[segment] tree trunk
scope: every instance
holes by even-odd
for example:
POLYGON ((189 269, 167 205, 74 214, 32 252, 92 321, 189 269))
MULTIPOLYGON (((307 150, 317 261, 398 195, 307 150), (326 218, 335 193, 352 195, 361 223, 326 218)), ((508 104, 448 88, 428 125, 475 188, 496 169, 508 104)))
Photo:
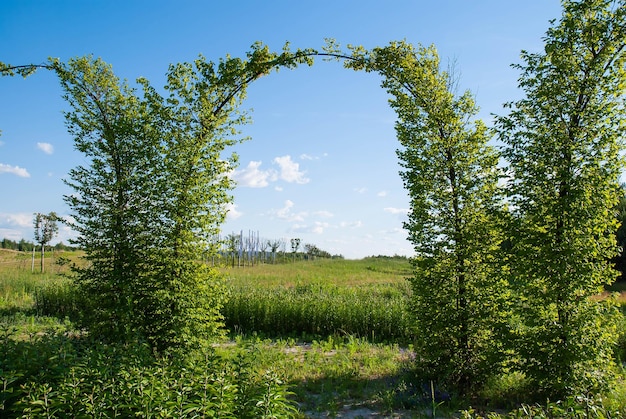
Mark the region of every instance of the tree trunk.
POLYGON ((42 244, 41 249, 41 273, 45 272, 44 271, 44 263, 45 249, 44 244, 42 244))

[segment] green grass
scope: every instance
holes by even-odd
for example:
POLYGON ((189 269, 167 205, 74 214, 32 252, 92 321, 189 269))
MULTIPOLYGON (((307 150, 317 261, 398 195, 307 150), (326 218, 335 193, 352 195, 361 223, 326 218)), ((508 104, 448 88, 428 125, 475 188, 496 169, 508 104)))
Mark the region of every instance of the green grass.
POLYGON ((300 261, 275 264, 258 264, 253 267, 226 267, 221 269, 232 285, 253 285, 257 287, 273 287, 277 286, 292 287, 304 284, 312 284, 333 285, 347 287, 362 287, 370 285, 393 284, 404 283, 406 278, 411 274, 411 268, 408 260, 403 258, 365 258, 360 260, 326 259, 321 259, 310 261, 300 261))
POLYGON ((10 250, 0 249, 0 313, 11 314, 18 312, 28 312, 34 310, 35 298, 38 290, 44 287, 48 287, 68 281, 62 276, 70 270, 64 260, 77 258, 76 252, 48 253, 45 260, 45 271, 40 273, 39 255, 36 254, 34 270, 32 266, 32 254, 10 250))
POLYGON ((274 265, 259 265, 253 268, 237 268, 224 270, 228 278, 229 299, 223 310, 226 326, 235 333, 258 333, 268 337, 294 337, 311 340, 346 335, 364 338, 374 342, 398 342, 406 344, 411 341, 410 316, 406 309, 410 290, 405 278, 408 274, 409 261, 400 259, 368 258, 360 261, 333 260, 299 261, 293 263, 274 265))
MULTIPOLYGON (((375 412, 383 417, 427 417, 433 405, 427 383, 420 382, 413 372, 413 359, 417 357, 410 345, 410 317, 405 310, 410 290, 406 278, 411 274, 409 261, 397 258, 368 258, 361 260, 321 260, 237 268, 220 268, 227 278, 231 298, 224 310, 226 321, 233 330, 230 341, 217 343, 212 364, 226 375, 207 375, 185 364, 194 354, 156 365, 146 357, 141 348, 111 348, 94 346, 72 325, 72 315, 79 309, 73 289, 64 274, 68 267, 46 259, 47 273, 30 272, 30 255, 0 251, 0 362, 0 384, 8 386, 6 391, 0 391, 0 409, 4 403, 41 410, 41 402, 53 395, 57 397, 49 407, 67 408, 69 399, 83 410, 89 407, 88 391, 101 391, 86 385, 89 381, 113 389, 121 378, 128 380, 121 395, 97 400, 111 410, 119 403, 140 407, 147 402, 139 384, 143 379, 150 383, 164 408, 192 408, 194 397, 176 377, 185 376, 197 386, 200 379, 211 381, 211 391, 224 392, 224 387, 238 386, 262 406, 268 399, 260 393, 265 381, 279 399, 287 396, 285 382, 301 412, 294 417, 370 416, 375 412), (110 350, 122 358, 121 367, 113 371, 103 362, 110 350), (246 377, 254 377, 255 389, 246 389, 246 377), (181 399, 170 398, 177 391, 181 399), (6 360, 14 363, 12 370, 6 360)), ((470 410, 469 402, 452 399, 436 405, 438 417, 458 417, 458 410, 467 409, 466 417, 484 417, 496 407, 505 411, 519 408, 524 401, 524 377, 511 373, 495 379, 487 385, 480 399, 471 402, 483 408, 470 410)), ((626 385, 621 377, 618 385, 605 395, 601 406, 597 400, 572 400, 553 405, 523 407, 537 417, 545 417, 565 407, 576 413, 588 408, 626 415, 626 385)), ((235 409, 232 398, 213 395, 225 406, 235 409)), ((625 339, 619 356, 626 356, 625 339)), ((67 254, 73 261, 78 254, 67 254)), ((527 417, 517 410, 518 417, 527 417)))
POLYGON ((237 338, 233 343, 218 346, 218 351, 226 356, 235 356, 242 351, 255 353, 257 368, 274 368, 280 371, 285 379, 290 385, 301 410, 311 412, 335 412, 350 404, 366 407, 375 410, 405 409, 410 403, 414 405, 420 401, 421 393, 413 391, 415 387, 408 372, 414 355, 412 351, 393 345, 373 344, 361 339, 350 337, 341 339, 333 338, 305 343, 290 339, 279 339, 275 340, 252 338, 237 338), (406 404, 383 406, 383 396, 386 390, 402 386, 413 389, 405 392, 406 404))

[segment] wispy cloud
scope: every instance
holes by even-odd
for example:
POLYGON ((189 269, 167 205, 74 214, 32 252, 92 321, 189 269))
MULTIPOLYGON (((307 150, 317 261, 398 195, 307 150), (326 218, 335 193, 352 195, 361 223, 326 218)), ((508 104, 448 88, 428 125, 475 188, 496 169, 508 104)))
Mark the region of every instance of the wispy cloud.
POLYGON ((378 192, 377 195, 379 197, 383 197, 387 196, 388 192, 383 190, 383 191, 378 192))
POLYGON ((231 220, 234 220, 240 218, 243 214, 243 212, 237 210, 237 205, 233 203, 228 203, 227 205, 226 203, 227 218, 231 220))
POLYGON ((326 228, 330 227, 329 223, 321 222, 316 222, 312 225, 308 224, 295 224, 291 226, 290 231, 294 233, 304 233, 323 234, 326 228))
POLYGON ((321 234, 323 233, 325 229, 329 227, 329 223, 316 221, 312 227, 311 232, 317 234, 321 234))
POLYGON ((5 173, 13 174, 18 176, 21 177, 28 178, 31 176, 30 175, 26 169, 18 166, 12 166, 1 163, 0 164, 0 174, 5 173))
POLYGON ((330 218, 334 216, 334 214, 330 212, 325 210, 320 210, 322 211, 317 211, 313 213, 313 215, 324 218, 330 218))
POLYGON ((314 160, 318 160, 323 157, 327 157, 328 155, 328 153, 323 153, 320 158, 320 156, 318 156, 312 155, 304 153, 299 156, 299 158, 302 160, 310 160, 310 161, 314 160))
POLYGON ((14 229, 0 228, 0 237, 8 239, 8 240, 12 240, 17 241, 23 238, 22 232, 14 229))
POLYGON ((276 216, 280 219, 285 220, 289 222, 303 222, 305 218, 309 214, 306 212, 293 212, 292 209, 295 205, 293 201, 289 200, 286 200, 282 208, 274 212, 276 216))
POLYGON ((384 237, 390 235, 394 235, 399 234, 406 235, 406 230, 403 230, 405 229, 399 227, 395 227, 395 228, 385 230, 381 230, 380 233, 382 237, 384 237))
POLYGON ((272 161, 280 167, 280 173, 279 177, 283 180, 290 183, 306 184, 311 180, 305 177, 305 172, 300 171, 299 163, 293 161, 290 155, 283 156, 277 157, 272 161))
POLYGON ((46 154, 50 155, 54 153, 54 148, 52 144, 44 142, 38 142, 37 144, 37 148, 42 151, 46 154))
POLYGON ((359 188, 355 188, 354 191, 360 194, 364 194, 368 189, 365 187, 361 187, 359 188))
POLYGON ((236 170, 231 174, 231 178, 237 182, 239 186, 254 188, 260 188, 267 187, 271 181, 275 181, 277 179, 277 175, 276 171, 272 169, 266 170, 261 170, 260 167, 263 161, 250 161, 247 167, 241 170, 236 170))
POLYGON ((362 221, 358 220, 357 221, 347 222, 345 221, 340 223, 340 227, 345 228, 359 228, 363 226, 363 225, 362 221))
POLYGON ((395 215, 398 219, 402 221, 406 221, 408 219, 409 209, 403 208, 387 207, 383 209, 383 211, 395 215))
POLYGON ((0 213, 0 225, 18 227, 31 227, 33 224, 33 214, 29 213, 0 213))
POLYGON ((385 209, 384 207, 384 211, 395 215, 400 214, 404 215, 409 213, 409 209, 399 208, 390 207, 386 207, 385 209))
MULTIPOLYGON (((278 166, 280 170, 270 169, 265 170, 261 169, 262 161, 250 161, 245 169, 235 170, 230 175, 232 179, 236 181, 239 186, 254 188, 263 188, 269 186, 270 183, 280 179, 289 183, 305 184, 309 182, 309 178, 305 177, 305 172, 300 170, 299 163, 293 161, 289 155, 274 157, 272 163, 278 166)), ((275 188, 280 191, 283 188, 275 188)))

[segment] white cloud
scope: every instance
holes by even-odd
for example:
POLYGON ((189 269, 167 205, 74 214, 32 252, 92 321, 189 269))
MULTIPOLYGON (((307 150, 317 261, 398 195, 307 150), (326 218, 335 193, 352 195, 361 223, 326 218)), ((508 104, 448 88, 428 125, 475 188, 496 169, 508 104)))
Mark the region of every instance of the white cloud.
POLYGON ((363 223, 359 220, 357 221, 349 222, 345 222, 345 221, 340 223, 340 227, 347 228, 358 228, 362 227, 363 223))
POLYGON ((0 213, 0 225, 6 225, 20 227, 29 227, 33 225, 33 219, 34 215, 30 213, 0 213))
MULTIPOLYGON (((306 184, 311 180, 305 177, 305 172, 300 171, 299 163, 294 162, 289 155, 273 158, 273 163, 279 166, 279 172, 273 169, 263 170, 261 168, 262 161, 250 161, 247 167, 241 170, 235 170, 230 174, 231 178, 237 182, 239 186, 255 188, 260 188, 267 187, 270 183, 280 179, 290 183, 306 184)), ((282 188, 275 188, 281 192, 282 188)))
POLYGON ((284 180, 287 182, 291 183, 306 184, 311 180, 304 176, 305 172, 300 172, 299 164, 291 160, 291 156, 286 155, 284 156, 277 157, 272 161, 280 167, 280 179, 284 180))
POLYGON ((243 214, 243 212, 237 210, 237 205, 233 203, 228 203, 227 205, 226 203, 227 218, 231 220, 234 220, 240 218, 243 214))
POLYGON ((12 229, 0 228, 0 236, 1 238, 5 238, 9 240, 18 241, 22 239, 23 237, 22 232, 18 230, 12 229))
POLYGON ((54 150, 54 148, 52 144, 44 142, 38 142, 37 144, 37 148, 44 152, 45 154, 49 154, 49 155, 53 154, 54 150))
POLYGON ((291 209, 294 205, 293 201, 289 200, 286 200, 283 208, 277 211, 277 215, 281 218, 286 218, 289 213, 291 209))
POLYGON ((0 174, 4 173, 8 173, 16 175, 20 177, 28 178, 31 176, 30 175, 26 169, 18 166, 12 166, 0 163, 0 174))
POLYGON ((379 197, 383 197, 387 196, 388 192, 383 190, 383 191, 378 192, 377 195, 379 197))
POLYGON ((290 232, 297 233, 305 233, 309 232, 309 228, 308 225, 304 224, 295 224, 290 228, 290 232))
POLYGON ((275 211, 276 216, 281 219, 291 222, 303 222, 305 218, 308 214, 305 212, 301 212, 295 213, 291 211, 295 204, 290 200, 286 200, 283 208, 275 211))
MULTIPOLYGON (((70 226, 60 222, 59 227, 59 231, 58 235, 53 242, 62 242, 68 244, 72 239, 76 239, 77 234, 70 226)), ((71 216, 64 216, 65 220, 71 223, 75 222, 75 219, 71 216)))
POLYGON ((408 214, 409 210, 407 209, 390 207, 386 207, 385 209, 384 207, 384 211, 395 215, 400 214, 408 214))
POLYGON ((405 235, 407 233, 406 232, 403 228, 397 227, 394 228, 380 231, 381 236, 384 237, 390 235, 401 234, 405 235))
POLYGON ((334 214, 330 212, 325 210, 320 210, 322 211, 317 211, 312 214, 323 218, 330 218, 334 216, 334 214))
POLYGON ((367 188, 363 187, 359 188, 355 188, 354 191, 360 194, 365 194, 363 193, 367 192, 367 188))
POLYGON ((291 227, 290 231, 294 233, 303 233, 324 234, 325 229, 329 227, 329 224, 324 222, 315 222, 314 225, 300 224, 295 224, 291 227))
POLYGON ((271 181, 275 181, 277 177, 276 171, 272 170, 260 170, 261 161, 250 161, 247 167, 241 170, 236 170, 231 174, 231 178, 237 182, 239 186, 254 188, 260 188, 267 187, 271 181))
POLYGON ((317 234, 322 234, 324 231, 329 225, 328 223, 322 222, 315 222, 315 225, 312 227, 311 232, 317 234))
POLYGON ((389 207, 382 209, 386 212, 394 215, 397 216, 397 219, 403 221, 407 221, 408 219, 409 209, 401 208, 389 207))
POLYGON ((320 156, 311 155, 309 154, 304 153, 299 156, 299 158, 302 160, 310 160, 308 161, 318 160, 323 157, 327 157, 328 155, 328 153, 323 153, 320 158, 320 156))

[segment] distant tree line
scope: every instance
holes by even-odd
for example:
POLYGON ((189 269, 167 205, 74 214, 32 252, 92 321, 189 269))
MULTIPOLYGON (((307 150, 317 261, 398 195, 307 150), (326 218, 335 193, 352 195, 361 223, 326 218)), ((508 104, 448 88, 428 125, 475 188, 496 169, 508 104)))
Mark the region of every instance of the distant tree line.
MULTIPOLYGON (((329 252, 321 249, 314 244, 306 243, 302 247, 300 238, 290 238, 268 239, 260 236, 259 232, 250 230, 246 234, 242 231, 224 236, 218 235, 214 237, 212 247, 217 247, 220 258, 220 263, 224 263, 233 267, 250 266, 263 263, 268 264, 283 263, 298 260, 313 260, 321 258, 326 259, 344 259, 343 255, 333 255, 329 252)), ((217 263, 213 255, 211 260, 213 264, 217 263)))
MULTIPOLYGON (((0 248, 5 249, 27 252, 31 252, 36 245, 35 243, 26 240, 22 238, 18 241, 13 240, 4 238, 0 242, 0 248)), ((53 249, 56 251, 72 251, 78 249, 75 247, 67 245, 62 242, 60 242, 53 246, 52 245, 45 247, 48 249, 53 249)))

